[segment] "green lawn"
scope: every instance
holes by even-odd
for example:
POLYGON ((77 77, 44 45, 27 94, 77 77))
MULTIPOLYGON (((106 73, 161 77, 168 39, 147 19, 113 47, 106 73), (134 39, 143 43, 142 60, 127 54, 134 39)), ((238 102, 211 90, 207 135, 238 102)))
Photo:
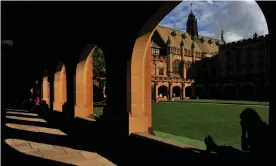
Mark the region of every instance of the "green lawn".
MULTIPOLYGON (((213 136, 214 140, 219 144, 224 144, 234 146, 240 146, 240 140, 241 132, 239 124, 239 115, 243 109, 248 108, 248 106, 236 105, 226 105, 204 104, 200 104, 185 102, 161 102, 153 105, 152 114, 152 123, 154 131, 158 131, 169 135, 156 134, 162 137, 171 139, 186 144, 185 139, 192 139, 196 141, 203 141, 205 136, 209 135, 213 136), (173 136, 179 136, 184 138, 179 140, 179 138, 173 136)), ((257 111, 264 121, 268 122, 268 107, 258 106, 249 106, 257 111)), ((192 143, 191 145, 196 145, 192 143)), ((189 141, 186 143, 189 144, 189 141)))
MULTIPOLYGON (((193 99, 189 100, 180 100, 176 102, 194 103, 210 103, 227 104, 235 104, 252 105, 264 105, 269 106, 269 102, 265 102, 253 101, 241 101, 235 100, 237 101, 233 100, 218 100, 202 99, 193 99)), ((168 102, 166 101, 160 101, 163 102, 168 102)))
POLYGON ((96 114, 98 116, 102 115, 103 111, 103 107, 94 107, 94 114, 96 114))
MULTIPOLYGON (((238 147, 240 146, 241 128, 240 130, 239 116, 242 111, 246 108, 252 108, 257 111, 264 121, 268 122, 268 111, 269 107, 259 106, 244 106, 240 103, 247 104, 253 104, 268 105, 268 102, 258 102, 236 101, 214 100, 203 100, 189 100, 177 102, 161 102, 152 105, 152 124, 156 135, 160 137, 176 141, 177 142, 185 144, 192 145, 199 148, 206 148, 203 141, 205 136, 209 135, 213 136, 214 140, 219 144, 229 145, 238 147), (220 103, 225 103, 229 102, 236 103, 238 104, 222 105, 210 104, 210 101, 220 103), (202 102, 199 104, 194 102, 202 102), (204 102, 209 102, 205 104, 204 102)), ((98 116, 102 114, 102 107, 94 107, 94 113, 98 116)))

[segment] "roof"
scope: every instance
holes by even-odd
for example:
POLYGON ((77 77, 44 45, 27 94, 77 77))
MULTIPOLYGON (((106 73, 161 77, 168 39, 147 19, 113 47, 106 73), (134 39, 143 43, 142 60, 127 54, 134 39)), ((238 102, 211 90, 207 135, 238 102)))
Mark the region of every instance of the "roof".
MULTIPOLYGON (((185 33, 186 37, 184 40, 184 48, 188 49, 186 50, 191 50, 191 45, 193 41, 192 42, 191 36, 187 33, 183 31, 177 30, 171 28, 165 27, 158 25, 156 28, 156 32, 157 32, 165 43, 167 42, 169 36, 170 36, 171 44, 173 47, 180 48, 180 44, 183 39, 181 35, 185 33), (176 36, 172 36, 172 32, 176 32, 176 36)), ((199 35, 199 39, 195 39, 195 51, 199 52, 203 52, 210 53, 218 52, 219 47, 217 46, 216 42, 222 43, 220 40, 212 38, 199 35), (213 44, 209 44, 209 42, 207 42, 211 39, 213 42, 213 44), (200 38, 204 38, 205 42, 201 42, 200 38)))
POLYGON ((151 42, 151 47, 158 48, 162 48, 156 44, 157 43, 151 42))

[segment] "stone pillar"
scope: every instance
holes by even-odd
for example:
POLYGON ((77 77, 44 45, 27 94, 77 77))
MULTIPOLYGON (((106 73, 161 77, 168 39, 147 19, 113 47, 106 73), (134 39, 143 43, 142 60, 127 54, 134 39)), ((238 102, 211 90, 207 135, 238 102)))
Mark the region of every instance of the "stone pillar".
POLYGON ((170 37, 168 37, 167 44, 167 55, 168 59, 167 66, 167 73, 168 77, 171 77, 173 73, 173 68, 172 63, 173 65, 173 59, 171 51, 171 42, 170 37))
POLYGON ((173 76, 173 55, 170 53, 168 56, 168 76, 171 77, 173 76))
POLYGON ((155 86, 155 99, 159 96, 158 91, 158 82, 156 82, 154 86, 155 86))
POLYGON ((170 83, 169 88, 169 98, 172 99, 173 89, 172 83, 170 83))
POLYGON ((46 102, 46 105, 47 103, 49 107, 50 105, 50 86, 48 81, 48 77, 44 77, 43 79, 43 83, 42 88, 43 88, 42 99, 43 100, 46 102))
POLYGON ((167 88, 167 97, 166 95, 168 101, 170 98, 170 82, 169 85, 167 88))
POLYGON ((193 79, 195 79, 196 75, 196 68, 195 64, 196 66, 195 61, 196 58, 195 53, 195 45, 194 40, 191 46, 192 60, 192 67, 190 68, 192 71, 191 70, 192 74, 191 74, 193 79))
POLYGON ((78 65, 77 63, 76 78, 76 82, 75 84, 76 88, 76 92, 75 113, 74 117, 87 117, 92 115, 93 118, 93 114, 93 87, 93 55, 92 55, 95 48, 92 44, 91 46, 87 47, 89 48, 83 52, 84 58, 79 60, 78 65))
POLYGON ((184 58, 185 54, 184 41, 182 40, 180 45, 181 47, 181 63, 182 77, 185 81, 186 78, 186 72, 185 59, 184 58))
POLYGON ((195 62, 195 47, 194 40, 191 46, 192 60, 193 65, 195 62))
POLYGON ((186 95, 185 97, 185 84, 183 82, 182 87, 182 99, 185 99, 186 95))
POLYGON ((192 98, 196 98, 196 88, 195 84, 192 84, 191 87, 192 92, 191 97, 192 98))

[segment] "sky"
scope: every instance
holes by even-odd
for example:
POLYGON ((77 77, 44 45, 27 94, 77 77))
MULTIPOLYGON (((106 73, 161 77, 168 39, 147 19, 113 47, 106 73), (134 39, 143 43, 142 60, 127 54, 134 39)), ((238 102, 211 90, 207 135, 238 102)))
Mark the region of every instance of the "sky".
POLYGON ((268 34, 268 29, 267 25, 266 20, 260 8, 256 2, 251 0, 237 1, 220 1, 204 0, 206 1, 183 1, 163 19, 160 23, 160 25, 176 29, 185 31, 187 18, 191 10, 191 2, 192 2, 192 9, 197 19, 198 27, 199 34, 205 36, 220 39, 221 31, 224 30, 224 38, 226 42, 230 42, 248 38, 252 38, 255 32, 259 35, 263 35, 268 34))

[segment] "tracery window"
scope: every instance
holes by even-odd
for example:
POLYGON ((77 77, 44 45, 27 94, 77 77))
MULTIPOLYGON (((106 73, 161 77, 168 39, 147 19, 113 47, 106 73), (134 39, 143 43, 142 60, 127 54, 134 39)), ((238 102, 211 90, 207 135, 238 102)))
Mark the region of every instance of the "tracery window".
POLYGON ((158 55, 156 56, 160 55, 160 49, 156 48, 152 48, 152 55, 158 55))
POLYGON ((173 63, 173 73, 176 74, 180 74, 180 61, 179 60, 175 60, 173 63))

